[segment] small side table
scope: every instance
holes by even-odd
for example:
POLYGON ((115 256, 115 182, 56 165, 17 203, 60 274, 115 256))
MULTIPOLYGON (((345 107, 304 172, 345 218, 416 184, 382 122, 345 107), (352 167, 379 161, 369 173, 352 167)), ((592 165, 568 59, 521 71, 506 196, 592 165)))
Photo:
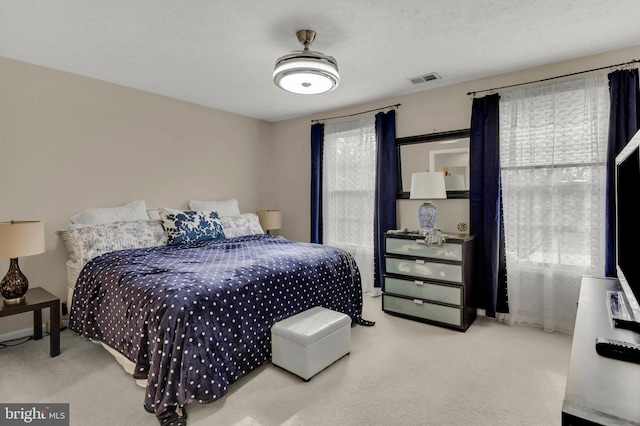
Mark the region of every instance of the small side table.
POLYGON ((42 308, 50 308, 50 357, 54 357, 60 355, 60 299, 42 288, 37 287, 35 288, 30 288, 25 295, 25 300, 18 304, 5 304, 3 299, 0 297, 0 317, 4 317, 26 312, 33 311, 34 323, 34 340, 38 340, 42 338, 42 308))

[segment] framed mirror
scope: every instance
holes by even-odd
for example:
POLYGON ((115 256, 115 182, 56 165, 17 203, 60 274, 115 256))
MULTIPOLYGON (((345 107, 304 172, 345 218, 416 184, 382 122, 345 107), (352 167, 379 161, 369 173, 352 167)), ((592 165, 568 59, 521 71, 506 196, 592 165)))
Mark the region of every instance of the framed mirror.
POLYGON ((441 171, 445 173, 445 182, 448 199, 469 198, 470 171, 469 162, 469 145, 470 129, 459 130, 400 138, 396 138, 398 183, 397 194, 397 199, 410 199, 411 173, 426 171, 441 171))

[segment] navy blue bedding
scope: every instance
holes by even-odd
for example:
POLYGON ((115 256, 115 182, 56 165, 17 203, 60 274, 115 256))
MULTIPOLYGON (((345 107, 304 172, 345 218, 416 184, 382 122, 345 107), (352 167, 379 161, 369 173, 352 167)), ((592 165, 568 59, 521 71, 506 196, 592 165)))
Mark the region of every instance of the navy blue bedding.
POLYGON ((277 321, 315 306, 323 306, 346 314, 356 321, 361 320, 362 298, 360 273, 351 255, 342 250, 322 245, 296 242, 267 235, 254 235, 221 241, 115 251, 91 260, 83 269, 77 281, 70 313, 69 328, 87 338, 100 341, 121 353, 136 365, 134 377, 147 379, 145 406, 159 416, 191 401, 212 402, 227 393, 230 384, 272 358, 270 328, 277 321))

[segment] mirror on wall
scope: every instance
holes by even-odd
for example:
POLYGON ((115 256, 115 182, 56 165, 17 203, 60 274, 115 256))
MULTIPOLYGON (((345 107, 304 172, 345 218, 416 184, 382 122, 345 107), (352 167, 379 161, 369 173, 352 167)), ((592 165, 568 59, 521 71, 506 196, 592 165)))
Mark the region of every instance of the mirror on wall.
POLYGON ((440 171, 445 173, 445 183, 447 191, 447 198, 469 198, 470 171, 469 162, 469 139, 470 133, 469 129, 407 137, 396 139, 398 170, 398 199, 408 199, 410 194, 411 180, 412 173, 426 171, 440 171))

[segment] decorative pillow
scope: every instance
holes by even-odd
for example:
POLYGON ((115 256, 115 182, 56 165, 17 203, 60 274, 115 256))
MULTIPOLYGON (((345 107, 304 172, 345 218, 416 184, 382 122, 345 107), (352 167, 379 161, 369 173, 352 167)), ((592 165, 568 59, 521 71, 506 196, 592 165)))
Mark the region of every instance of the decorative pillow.
POLYGON ((77 253, 79 249, 75 239, 70 231, 57 231, 58 235, 62 238, 64 244, 69 254, 69 259, 74 265, 78 263, 77 253))
POLYGON ((238 215, 221 217, 220 220, 223 226, 224 233, 226 238, 233 238, 247 235, 264 234, 264 232, 260 224, 258 216, 252 213, 247 213, 238 215))
POLYGON ((139 221, 118 222, 103 224, 87 225, 83 224, 77 225, 72 224, 69 231, 58 231, 65 243, 72 263, 82 268, 89 260, 112 251, 128 249, 162 246, 167 244, 167 239, 162 225, 160 221, 143 220, 139 221))
POLYGON ((147 209, 148 219, 151 220, 161 220, 160 215, 160 208, 149 208, 151 209, 147 209))
POLYGON ((99 224, 130 221, 149 220, 145 203, 142 199, 118 207, 88 209, 74 215, 70 218, 71 224, 99 224))
POLYGON ((186 211, 161 208, 160 215, 167 237, 167 241, 169 245, 176 245, 185 243, 202 242, 211 240, 218 241, 222 241, 226 238, 224 233, 222 224, 216 211, 186 211))
POLYGON ((190 210, 195 211, 214 211, 218 213, 219 217, 228 216, 239 215, 240 213, 237 199, 230 199, 223 201, 205 201, 189 200, 189 206, 190 210))

